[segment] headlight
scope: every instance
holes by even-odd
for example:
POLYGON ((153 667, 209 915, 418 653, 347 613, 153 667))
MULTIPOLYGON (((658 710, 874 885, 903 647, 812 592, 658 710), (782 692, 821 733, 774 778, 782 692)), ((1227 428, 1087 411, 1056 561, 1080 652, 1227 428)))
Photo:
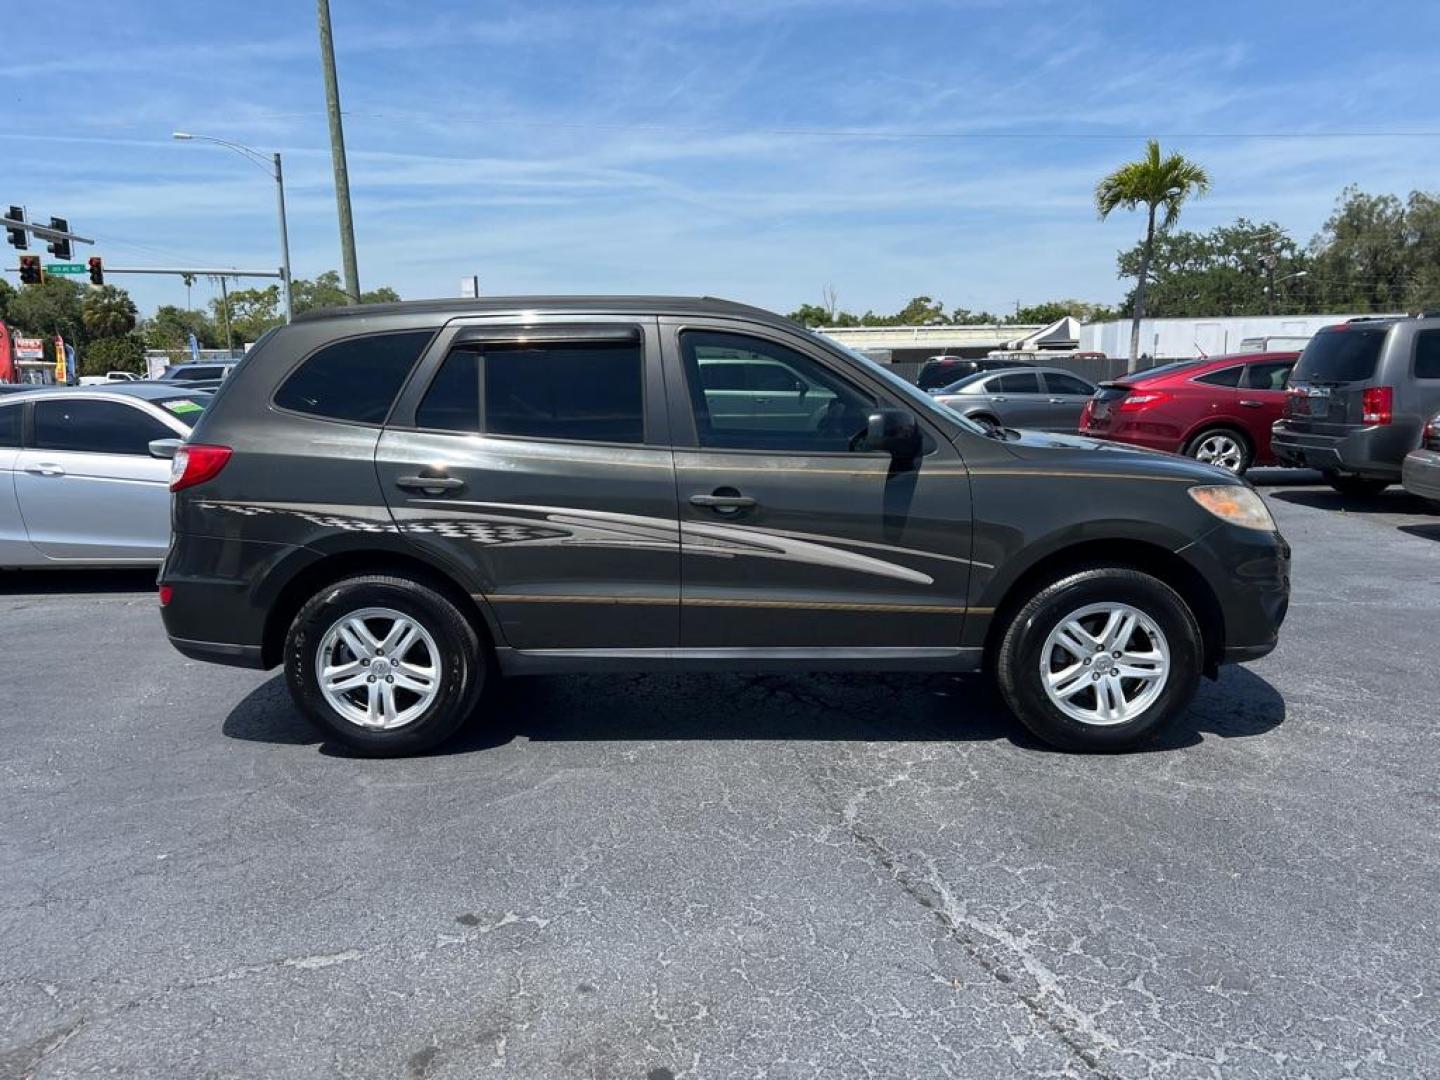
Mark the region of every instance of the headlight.
POLYGON ((1225 485, 1197 486, 1189 489, 1189 495, 1201 506, 1215 516, 1232 525, 1265 531, 1277 531, 1277 527, 1271 514, 1261 498, 1251 489, 1243 485, 1225 485))

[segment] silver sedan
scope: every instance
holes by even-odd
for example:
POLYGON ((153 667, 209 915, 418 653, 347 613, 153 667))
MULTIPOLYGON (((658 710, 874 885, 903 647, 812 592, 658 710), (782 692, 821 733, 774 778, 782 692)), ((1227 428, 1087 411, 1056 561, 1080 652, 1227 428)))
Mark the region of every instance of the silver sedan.
POLYGON ((938 402, 968 418, 1008 427, 1067 433, 1077 433, 1080 414, 1097 387, 1078 376, 1056 368, 1025 367, 973 374, 932 393, 938 402))
POLYGON ((0 567, 119 566, 159 564, 169 544, 169 455, 178 441, 184 439, 210 399, 209 393, 147 383, 119 383, 104 387, 51 387, 0 394, 0 567))

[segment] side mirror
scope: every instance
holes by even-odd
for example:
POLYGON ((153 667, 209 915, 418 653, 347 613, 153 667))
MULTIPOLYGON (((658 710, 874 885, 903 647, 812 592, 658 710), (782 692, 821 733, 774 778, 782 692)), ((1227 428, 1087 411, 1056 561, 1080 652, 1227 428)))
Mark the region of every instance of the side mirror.
POLYGON ((889 452, 896 461, 911 461, 922 455, 923 443, 918 423, 914 415, 906 410, 896 409, 882 409, 869 415, 866 436, 866 447, 871 450, 889 452))
POLYGON ((163 438, 150 441, 148 445, 149 454, 153 457, 161 459, 173 459, 176 453, 183 444, 183 440, 178 438, 163 438))

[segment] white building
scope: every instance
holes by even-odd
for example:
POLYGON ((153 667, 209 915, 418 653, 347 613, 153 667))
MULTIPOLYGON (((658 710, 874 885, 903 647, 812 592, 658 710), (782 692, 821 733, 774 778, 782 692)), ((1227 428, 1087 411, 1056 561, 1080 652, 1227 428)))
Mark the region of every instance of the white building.
MULTIPOLYGON (((1349 313, 1300 316, 1252 316, 1205 318, 1146 318, 1141 321, 1140 353, 1153 358, 1188 358, 1202 355, 1211 356, 1240 351, 1248 340, 1282 337, 1286 346, 1296 348, 1321 328, 1358 317, 1349 313)), ((1084 352, 1101 352, 1111 357, 1129 357, 1131 319, 1082 325, 1077 348, 1084 352)))

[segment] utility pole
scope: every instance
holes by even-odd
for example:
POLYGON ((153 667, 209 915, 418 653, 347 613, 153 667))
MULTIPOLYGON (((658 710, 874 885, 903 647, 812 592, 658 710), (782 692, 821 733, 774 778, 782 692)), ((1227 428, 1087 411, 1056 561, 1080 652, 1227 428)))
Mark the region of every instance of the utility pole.
POLYGON ((360 296, 342 118, 335 64, 329 5, 328 0, 316 0, 321 53, 325 84, 335 186, 340 232, 345 289, 350 303, 359 304, 360 296))

